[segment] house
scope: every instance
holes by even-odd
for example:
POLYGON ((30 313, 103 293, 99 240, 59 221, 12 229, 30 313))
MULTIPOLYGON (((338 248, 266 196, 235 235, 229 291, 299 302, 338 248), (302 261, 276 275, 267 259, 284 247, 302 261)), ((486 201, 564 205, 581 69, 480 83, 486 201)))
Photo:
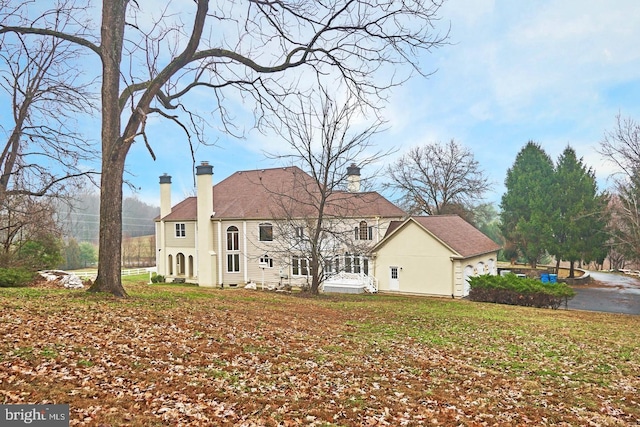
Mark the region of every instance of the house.
MULTIPOLYGON (((196 196, 187 198, 172 206, 171 199, 171 177, 166 174, 160 177, 161 214, 156 220, 156 253, 158 274, 163 275, 170 281, 184 281, 206 286, 241 286, 251 282, 259 286, 293 285, 303 286, 309 283, 309 234, 318 229, 316 221, 319 203, 319 187, 311 176, 295 166, 259 170, 239 171, 213 186, 213 166, 204 162, 196 167, 196 196)), ((365 281, 370 286, 373 282, 369 253, 372 247, 382 239, 392 221, 397 221, 406 217, 403 211, 376 192, 366 192, 360 190, 360 168, 352 164, 346 171, 345 190, 333 192, 326 200, 324 214, 324 227, 318 231, 322 234, 322 266, 326 277, 342 272, 344 277, 333 284, 352 286, 355 279, 360 292, 365 281)))
POLYGON ((379 291, 439 296, 462 297, 469 295, 468 277, 484 274, 497 274, 497 256, 500 246, 470 224, 456 215, 436 215, 430 216, 410 217, 403 221, 394 221, 390 225, 385 236, 372 250, 375 261, 374 275, 378 279, 379 291))

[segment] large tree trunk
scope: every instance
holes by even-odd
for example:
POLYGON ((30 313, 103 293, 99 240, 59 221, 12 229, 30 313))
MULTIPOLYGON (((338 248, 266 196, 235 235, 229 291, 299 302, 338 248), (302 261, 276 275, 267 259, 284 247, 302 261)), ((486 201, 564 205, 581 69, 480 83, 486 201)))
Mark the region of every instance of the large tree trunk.
POLYGON ((103 2, 101 37, 101 55, 103 71, 102 92, 102 165, 100 207, 99 254, 98 274, 95 282, 88 291, 93 292, 107 292, 120 297, 126 296, 121 280, 122 202, 122 194, 123 176, 128 144, 124 144, 120 136, 121 126, 119 102, 120 65, 122 53, 126 6, 127 0, 112 0, 103 2))

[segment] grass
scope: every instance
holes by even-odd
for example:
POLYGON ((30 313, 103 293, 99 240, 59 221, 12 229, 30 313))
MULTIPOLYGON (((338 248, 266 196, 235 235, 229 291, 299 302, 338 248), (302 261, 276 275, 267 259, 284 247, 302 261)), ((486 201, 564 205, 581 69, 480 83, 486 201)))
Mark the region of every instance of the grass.
POLYGON ((148 276, 124 278, 129 298, 124 300, 78 290, 27 288, 0 288, 0 323, 4 333, 0 348, 0 403, 70 403, 73 425, 338 425, 483 425, 632 425, 640 423, 640 352, 640 317, 634 316, 496 305, 457 300, 383 295, 328 295, 312 298, 237 289, 212 289, 170 284, 147 285, 148 276))

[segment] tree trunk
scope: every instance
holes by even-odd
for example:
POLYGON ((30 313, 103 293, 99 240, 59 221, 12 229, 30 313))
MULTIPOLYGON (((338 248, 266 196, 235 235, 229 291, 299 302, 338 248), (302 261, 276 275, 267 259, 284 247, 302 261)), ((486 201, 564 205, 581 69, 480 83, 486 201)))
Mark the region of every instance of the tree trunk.
POLYGON ((570 269, 568 277, 570 278, 574 278, 575 276, 575 271, 574 267, 575 261, 570 261, 570 269))
POLYGON ((98 269, 98 275, 95 282, 88 291, 95 292, 108 292, 119 297, 127 296, 121 281, 121 273, 122 233, 121 229, 122 217, 122 195, 124 155, 122 155, 122 162, 117 161, 107 162, 108 166, 103 164, 101 184, 100 207, 99 254, 109 254, 100 258, 98 269))
POLYGON ((121 124, 119 103, 120 65, 122 53, 126 6, 127 0, 103 1, 101 36, 102 36, 101 55, 103 71, 102 93, 102 166, 100 204, 99 257, 98 273, 95 283, 90 287, 89 292, 108 292, 119 297, 127 296, 121 282, 122 204, 122 191, 124 166, 128 149, 120 136, 121 124))

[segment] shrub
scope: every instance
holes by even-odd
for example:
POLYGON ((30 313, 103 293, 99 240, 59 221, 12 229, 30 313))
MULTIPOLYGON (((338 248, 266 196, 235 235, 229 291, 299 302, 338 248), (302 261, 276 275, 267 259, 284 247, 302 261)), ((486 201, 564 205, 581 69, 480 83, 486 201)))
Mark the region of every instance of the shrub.
POLYGON ((543 283, 538 280, 518 277, 514 274, 508 274, 504 276, 494 276, 486 275, 471 277, 469 281, 471 288, 469 298, 474 301, 489 302, 505 304, 537 307, 541 308, 546 307, 556 309, 575 295, 575 291, 564 283, 543 283))
POLYGON ((165 276, 154 273, 151 278, 151 282, 154 283, 165 283, 165 276))
POLYGON ((22 268, 0 268, 0 287, 19 287, 26 286, 34 279, 35 273, 34 273, 22 268))

